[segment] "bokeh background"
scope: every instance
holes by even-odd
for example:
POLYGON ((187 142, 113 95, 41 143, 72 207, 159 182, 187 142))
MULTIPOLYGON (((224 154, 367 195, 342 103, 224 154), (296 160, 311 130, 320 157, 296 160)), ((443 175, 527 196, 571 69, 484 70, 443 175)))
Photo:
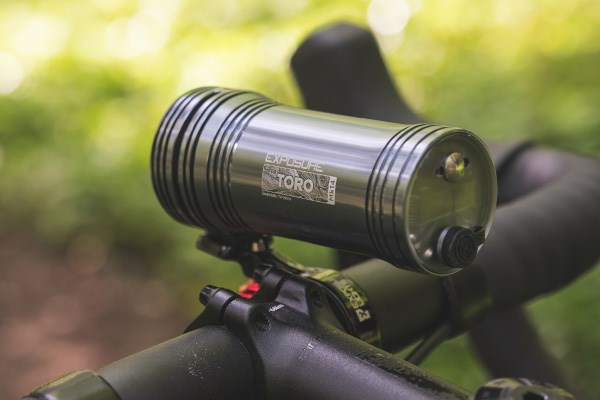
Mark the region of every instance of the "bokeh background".
MULTIPOLYGON (((299 42, 317 27, 344 19, 373 29, 391 70, 409 104, 422 115, 444 124, 467 127, 484 137, 500 139, 529 138, 553 146, 600 157, 600 2, 593 0, 370 0, 81 0, 0 0, 0 398, 13 398, 55 376, 74 369, 94 368, 177 334, 200 309, 195 298, 200 287, 209 283, 235 288, 245 280, 235 265, 219 262, 195 250, 194 243, 199 231, 174 223, 158 205, 149 179, 149 153, 155 130, 164 111, 177 96, 191 88, 209 85, 255 90, 285 104, 302 105, 287 64, 299 42)), ((571 375, 592 392, 600 393, 597 377, 600 366, 600 271, 594 271, 561 293, 535 302, 529 307, 545 338, 571 375)), ((448 342, 424 365, 441 375, 471 389, 486 379, 462 337, 448 342)), ((307 264, 327 266, 335 262, 329 249, 279 239, 275 243, 293 257, 307 264)))

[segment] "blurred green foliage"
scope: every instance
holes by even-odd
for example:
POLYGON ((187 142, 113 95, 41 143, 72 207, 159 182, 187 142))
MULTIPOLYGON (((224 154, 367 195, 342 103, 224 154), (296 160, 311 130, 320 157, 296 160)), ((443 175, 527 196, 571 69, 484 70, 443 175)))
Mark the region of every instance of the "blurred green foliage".
MULTIPOLYGON (((88 241, 110 253, 134 254, 183 290, 196 290, 201 283, 230 284, 232 268, 209 268, 216 262, 194 250, 195 231, 171 221, 158 205, 151 187, 148 162, 153 134, 164 111, 175 97, 193 87, 212 85, 255 90, 286 104, 302 104, 288 67, 288 59, 302 38, 318 27, 341 19, 370 26, 376 33, 390 67, 409 103, 420 113, 441 123, 466 127, 488 138, 532 138, 547 144, 600 156, 600 2, 592 0, 489 0, 474 2, 463 0, 260 0, 193 1, 189 0, 88 0, 76 2, 64 0, 0 0, 0 230, 28 230, 61 247, 88 241)), ((589 313, 582 321, 545 329, 563 336, 552 343, 565 342, 559 356, 566 358, 577 345, 579 353, 600 355, 598 329, 587 330, 579 339, 574 333, 591 317, 589 313)), ((284 247, 306 263, 325 265, 333 262, 328 249, 299 246, 284 240, 284 247)), ((434 367, 471 388, 481 380, 481 374, 469 375, 462 369, 439 367, 457 356, 449 355, 434 367)), ((599 299, 591 285, 584 294, 570 296, 560 304, 574 304, 599 299)), ((535 312, 542 324, 562 306, 555 304, 535 312)), ((582 358, 571 361, 596 371, 600 364, 582 358)), ((600 283, 597 273, 585 281, 600 283)), ((449 346, 465 347, 464 342, 449 346)), ((563 307, 565 315, 573 310, 563 307)))

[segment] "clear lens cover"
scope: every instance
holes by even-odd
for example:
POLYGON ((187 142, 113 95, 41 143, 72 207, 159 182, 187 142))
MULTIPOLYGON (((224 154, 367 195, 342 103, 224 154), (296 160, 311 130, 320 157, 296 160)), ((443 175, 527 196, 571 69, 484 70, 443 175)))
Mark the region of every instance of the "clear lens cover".
POLYGON ((470 263, 484 239, 482 231, 487 235, 491 226, 496 204, 497 188, 495 169, 486 147, 476 136, 464 131, 458 131, 441 137, 435 142, 431 144, 421 159, 409 184, 406 198, 404 227, 410 252, 424 270, 435 275, 446 275, 466 266, 460 263, 470 263), (448 232, 458 234, 457 238, 448 236, 448 232), (460 234, 469 231, 468 235, 460 234))

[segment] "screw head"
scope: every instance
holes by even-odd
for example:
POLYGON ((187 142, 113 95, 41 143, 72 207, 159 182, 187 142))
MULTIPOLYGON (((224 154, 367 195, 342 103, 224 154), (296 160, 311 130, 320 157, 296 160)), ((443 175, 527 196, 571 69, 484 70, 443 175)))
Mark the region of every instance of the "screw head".
POLYGON ((453 183, 458 181, 464 176, 466 167, 468 166, 469 160, 462 153, 458 152, 453 152, 444 159, 440 170, 445 180, 453 183))
POLYGON ((200 303, 205 306, 207 305, 210 298, 215 293, 219 290, 219 288, 211 285, 207 285, 202 288, 200 293, 199 296, 200 303))

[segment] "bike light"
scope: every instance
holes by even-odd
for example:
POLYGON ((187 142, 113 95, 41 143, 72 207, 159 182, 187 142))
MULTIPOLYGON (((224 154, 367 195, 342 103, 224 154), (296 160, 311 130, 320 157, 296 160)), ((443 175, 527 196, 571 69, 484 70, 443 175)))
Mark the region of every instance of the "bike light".
POLYGON ((174 219, 185 224, 223 233, 253 233, 278 235, 381 258, 398 267, 439 275, 447 275, 471 264, 490 227, 496 203, 496 183, 495 170, 486 147, 476 136, 465 130, 428 124, 404 125, 317 112, 280 105, 257 93, 219 88, 199 88, 178 98, 164 116, 155 137, 152 152, 152 178, 155 191, 163 207, 174 219))

